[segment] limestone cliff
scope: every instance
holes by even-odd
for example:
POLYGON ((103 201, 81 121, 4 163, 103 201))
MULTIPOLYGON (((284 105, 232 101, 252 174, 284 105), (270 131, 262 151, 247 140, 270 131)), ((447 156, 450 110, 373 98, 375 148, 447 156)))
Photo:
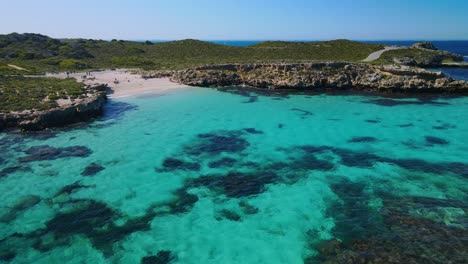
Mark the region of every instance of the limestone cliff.
POLYGON ((326 62, 322 63, 280 64, 229 64, 205 66, 174 72, 171 77, 173 81, 192 86, 214 87, 229 86, 238 86, 245 85, 260 88, 273 89, 336 90, 356 90, 380 92, 459 93, 468 93, 468 83, 463 81, 457 81, 444 76, 442 72, 433 72, 415 67, 391 65, 378 66, 366 64, 342 62, 326 62))

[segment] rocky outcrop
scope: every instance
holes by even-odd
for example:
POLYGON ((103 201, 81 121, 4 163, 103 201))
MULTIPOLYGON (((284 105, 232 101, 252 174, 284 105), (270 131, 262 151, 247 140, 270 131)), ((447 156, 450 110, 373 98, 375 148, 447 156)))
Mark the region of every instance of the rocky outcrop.
POLYGON ((433 43, 426 41, 421 41, 423 42, 419 42, 412 45, 412 48, 429 49, 430 50, 438 50, 433 43))
POLYGON ((105 91, 102 91, 102 87, 96 87, 92 92, 87 94, 87 97, 75 100, 71 102, 52 109, 41 111, 28 111, 5 113, 0 113, 0 130, 6 128, 18 128, 29 131, 40 130, 51 127, 56 127, 71 124, 76 122, 85 121, 102 114, 102 109, 107 99, 105 91))
POLYGON ((171 78, 172 81, 193 86, 211 87, 234 86, 250 86, 259 88, 276 89, 327 90, 356 90, 380 92, 408 92, 457 93, 468 93, 468 82, 458 81, 445 77, 441 72, 433 72, 414 67, 393 65, 377 66, 362 63, 334 62, 325 62, 323 63, 279 64, 229 64, 205 66, 174 72, 171 78))

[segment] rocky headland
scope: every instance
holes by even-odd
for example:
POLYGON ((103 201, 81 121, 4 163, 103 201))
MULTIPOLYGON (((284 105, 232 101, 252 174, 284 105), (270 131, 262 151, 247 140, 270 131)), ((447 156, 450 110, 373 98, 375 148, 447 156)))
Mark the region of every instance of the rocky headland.
POLYGON ((338 62, 317 62, 313 63, 297 63, 291 64, 287 63, 267 64, 232 64, 210 65, 172 72, 171 80, 185 85, 207 87, 240 86, 246 86, 269 89, 296 89, 313 91, 328 90, 340 91, 347 90, 386 93, 402 92, 406 93, 447 93, 468 94, 468 82, 455 80, 446 76, 441 72, 434 72, 416 67, 401 65, 374 65, 362 63, 338 62))
POLYGON ((19 128, 23 130, 31 131, 42 130, 46 128, 63 126, 77 122, 86 121, 100 115, 107 99, 106 94, 106 87, 100 86, 89 87, 87 88, 88 92, 81 98, 70 100, 60 100, 58 107, 40 111, 31 110, 27 110, 16 112, 0 113, 0 130, 8 128, 19 128))

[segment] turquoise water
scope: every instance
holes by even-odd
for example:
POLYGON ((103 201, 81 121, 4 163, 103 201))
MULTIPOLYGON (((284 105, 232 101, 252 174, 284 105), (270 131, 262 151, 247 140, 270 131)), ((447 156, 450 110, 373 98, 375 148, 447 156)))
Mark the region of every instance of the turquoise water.
POLYGON ((0 255, 2 262, 23 263, 193 263, 319 263, 337 256, 322 248, 327 241, 343 241, 338 251, 346 251, 358 239, 380 245, 383 251, 401 255, 410 248, 415 256, 437 260, 441 263, 466 257, 467 226, 468 126, 468 98, 442 98, 396 99, 363 96, 295 95, 264 95, 235 91, 223 92, 212 89, 190 88, 156 96, 133 97, 110 101, 103 118, 88 124, 36 134, 0 133, 0 255), (395 239, 395 235, 405 238, 403 242, 395 239))

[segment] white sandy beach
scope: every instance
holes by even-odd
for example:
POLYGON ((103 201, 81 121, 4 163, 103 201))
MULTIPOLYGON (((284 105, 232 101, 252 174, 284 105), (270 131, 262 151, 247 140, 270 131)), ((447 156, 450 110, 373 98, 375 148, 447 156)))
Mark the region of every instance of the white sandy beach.
MULTIPOLYGON (((187 88, 188 86, 172 82, 167 78, 160 78, 144 79, 140 74, 133 74, 129 71, 125 70, 107 70, 105 71, 93 71, 88 74, 82 72, 69 74, 68 76, 76 79, 90 85, 95 84, 107 84, 111 90, 108 95, 109 98, 117 98, 154 93, 162 93, 169 90, 187 88)), ((53 74, 47 74, 47 76, 61 78, 66 78, 68 74, 64 73, 53 74)))

